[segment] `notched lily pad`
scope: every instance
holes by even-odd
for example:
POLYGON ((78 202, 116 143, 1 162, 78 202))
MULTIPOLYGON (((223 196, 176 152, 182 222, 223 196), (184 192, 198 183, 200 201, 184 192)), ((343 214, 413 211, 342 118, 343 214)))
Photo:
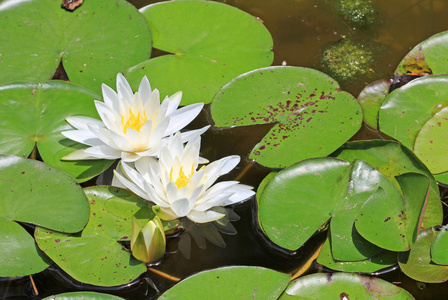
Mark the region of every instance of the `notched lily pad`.
POLYGON ((61 60, 71 82, 78 84, 97 92, 101 92, 101 82, 112 86, 117 73, 148 58, 151 52, 151 36, 147 22, 131 4, 123 0, 107 1, 86 1, 72 13, 61 8, 60 1, 48 0, 12 0, 3 2, 0 11, 0 29, 3 33, 0 37, 0 51, 2 55, 0 61, 0 83, 4 83, 21 80, 26 81, 41 82, 51 80, 61 60))
POLYGON ((40 248, 66 272, 75 279, 84 283, 103 286, 112 286, 126 284, 134 280, 141 274, 146 271, 145 265, 130 257, 131 253, 126 251, 118 241, 130 241, 132 230, 132 222, 129 216, 140 211, 140 207, 147 205, 147 201, 136 196, 128 191, 108 186, 98 186, 84 189, 90 204, 91 212, 89 221, 82 233, 72 234, 66 234, 37 227, 35 234, 36 240, 40 248), (120 204, 117 198, 130 199, 129 203, 122 204, 122 213, 117 209, 120 204), (109 206, 116 208, 112 213, 107 210, 109 198, 114 202, 109 206))
POLYGON ((45 162, 67 172, 79 182, 85 181, 97 175, 107 169, 113 161, 102 160, 82 161, 62 161, 61 158, 77 149, 85 146, 65 138, 60 131, 73 129, 65 120, 67 116, 79 115, 99 118, 93 100, 102 98, 100 96, 82 87, 62 81, 50 81, 43 83, 14 83, 0 86, 0 153, 28 157, 36 145, 40 155, 45 162))
POLYGON ((87 222, 89 215, 89 208, 87 200, 80 186, 69 176, 63 172, 44 163, 38 161, 7 155, 0 155, 0 237, 0 246, 2 253, 0 260, 0 276, 5 277, 23 276, 40 272, 52 263, 37 247, 32 236, 21 226, 17 222, 29 223, 65 232, 76 232, 82 230, 87 222))
POLYGON ((168 1, 149 5, 139 10, 147 20, 153 33, 154 47, 163 51, 172 53, 142 62, 126 71, 126 76, 133 87, 137 87, 143 75, 147 75, 153 87, 157 88, 164 94, 171 95, 178 91, 183 91, 182 105, 200 102, 209 103, 218 90, 230 80, 238 75, 256 68, 269 66, 273 60, 273 43, 271 35, 264 25, 254 17, 234 7, 221 3, 209 1, 186 0, 188 1, 168 1))
POLYGON ((325 74, 315 70, 306 68, 277 66, 254 70, 235 78, 220 90, 216 95, 211 106, 212 117, 217 127, 227 127, 263 124, 272 124, 273 128, 269 132, 252 150, 249 157, 262 165, 275 168, 288 166, 294 163, 310 157, 326 156, 335 150, 357 132, 361 125, 362 119, 362 111, 358 102, 348 93, 341 91, 337 82, 325 74))

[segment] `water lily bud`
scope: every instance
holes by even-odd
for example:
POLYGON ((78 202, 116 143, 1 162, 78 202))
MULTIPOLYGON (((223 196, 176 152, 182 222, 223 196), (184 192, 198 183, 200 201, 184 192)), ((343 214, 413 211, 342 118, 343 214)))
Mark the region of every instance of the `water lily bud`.
POLYGON ((151 263, 160 260, 164 256, 165 252, 166 244, 166 240, 163 225, 159 217, 155 216, 154 219, 149 221, 143 228, 137 219, 133 216, 132 223, 131 250, 134 257, 139 260, 145 263, 151 263))

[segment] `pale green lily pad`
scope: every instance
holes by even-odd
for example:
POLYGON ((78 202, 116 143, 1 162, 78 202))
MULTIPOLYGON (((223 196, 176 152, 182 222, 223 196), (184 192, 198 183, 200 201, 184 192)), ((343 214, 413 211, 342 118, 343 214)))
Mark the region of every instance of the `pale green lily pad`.
POLYGON ((51 79, 61 61, 71 82, 76 83, 97 92, 101 92, 101 83, 105 83, 110 86, 114 84, 117 73, 148 58, 151 52, 151 36, 148 25, 142 15, 129 3, 123 0, 109 1, 86 1, 74 11, 70 12, 62 8, 60 1, 48 0, 13 0, 3 1, 0 11, 0 29, 3 33, 0 37, 0 83, 5 83, 13 81, 25 81, 42 82, 51 79))
POLYGON ((361 106, 363 111, 364 121, 366 124, 375 129, 378 129, 378 116, 380 108, 383 102, 388 94, 391 83, 391 80, 378 80, 366 86, 360 93, 357 99, 361 106))
POLYGON ((361 125, 362 119, 362 110, 355 98, 348 93, 341 91, 337 82, 325 74, 312 69, 297 67, 278 66, 254 70, 234 79, 221 89, 216 95, 211 106, 212 117, 217 127, 224 127, 243 126, 263 124, 273 124, 272 130, 254 147, 249 156, 262 165, 275 168, 284 167, 308 158, 328 155, 339 147, 358 131, 361 125))
POLYGON ((94 105, 94 100, 102 97, 82 87, 62 81, 51 81, 39 84, 31 83, 14 83, 0 86, 0 153, 28 157, 36 144, 40 155, 45 162, 67 172, 79 182, 85 181, 106 170, 114 162, 106 160, 78 161, 62 161, 61 157, 85 146, 64 137, 61 131, 74 129, 64 120, 69 116, 86 116, 99 118, 98 114, 94 105))
POLYGON ((2 253, 0 260, 0 276, 7 277, 22 276, 37 273, 45 269, 51 262, 37 247, 32 236, 16 222, 25 222, 65 232, 76 232, 82 230, 88 220, 89 214, 89 208, 87 200, 81 188, 73 179, 63 172, 44 163, 8 155, 0 155, 0 237, 0 246, 2 253))
POLYGON ((395 177, 408 172, 423 174, 430 179, 430 192, 429 194, 422 225, 426 227, 441 225, 443 216, 442 206, 439 195, 439 189, 436 181, 428 169, 410 150, 399 143, 392 141, 373 140, 369 141, 362 141, 348 142, 331 155, 351 162, 360 159, 366 161, 395 184, 396 188, 400 187, 395 177))
POLYGON ((269 66, 273 60, 273 43, 271 35, 264 25, 254 17, 236 8, 225 4, 209 1, 186 0, 188 1, 170 1, 149 5, 140 10, 147 20, 153 33, 153 47, 171 53, 141 63, 131 68, 126 72, 126 76, 133 87, 137 87, 143 75, 147 75, 152 86, 160 90, 163 95, 171 95, 178 91, 183 91, 182 105, 200 102, 209 103, 218 90, 230 80, 238 75, 256 68, 269 66))
POLYGON ((283 295, 279 298, 280 300, 291 299, 339 299, 343 300, 352 299, 388 299, 405 300, 414 299, 412 295, 407 291, 384 280, 377 278, 348 273, 334 273, 332 274, 313 274, 294 280, 288 287, 283 295))
POLYGON ((447 153, 448 133, 448 107, 445 107, 425 123, 417 135, 414 146, 414 152, 433 173, 440 173, 448 171, 448 157, 447 153))
POLYGON ((439 33, 432 36, 426 40, 420 43, 409 52, 400 63, 394 73, 403 74, 417 75, 440 74, 448 74, 448 31, 443 32, 439 33))
MULTIPOLYGON (((84 189, 90 204, 91 212, 89 221, 82 233, 76 234, 67 234, 38 227, 36 228, 35 237, 40 248, 57 264, 67 273, 75 279, 84 283, 103 286, 113 286, 126 284, 133 281, 146 270, 145 265, 130 257, 131 253, 126 251, 118 241, 130 241, 132 230, 132 221, 129 216, 139 212, 140 208, 147 205, 147 201, 138 197, 126 190, 107 186, 98 186, 84 189), (129 201, 122 206, 123 213, 119 214, 117 209, 112 213, 107 210, 109 198, 114 202, 110 206, 116 208, 120 203, 117 198, 129 201)), ((149 220, 153 215, 151 210, 151 216, 147 215, 149 220)))
POLYGON ((438 264, 444 265, 448 265, 448 235, 447 231, 448 227, 447 226, 443 226, 437 233, 431 246, 431 255, 432 261, 438 264))
POLYGON ((335 260, 332 253, 332 248, 330 239, 327 239, 324 244, 321 250, 317 259, 317 263, 321 264, 333 270, 348 272, 354 272, 371 273, 397 264, 397 253, 389 251, 383 251, 363 260, 351 261, 347 261, 335 260))
POLYGON ((398 259, 400 268, 406 275, 415 280, 423 282, 434 283, 444 282, 448 280, 448 266, 444 266, 433 264, 431 260, 431 245, 435 238, 436 234, 432 228, 427 228, 420 231, 416 241, 410 252, 403 252, 399 254, 398 259))
POLYGON ((158 299, 257 299, 263 300, 267 299, 277 299, 288 284, 291 277, 289 274, 285 274, 272 270, 261 267, 249 266, 229 266, 201 272, 187 278, 178 283, 161 295, 158 299))
POLYGON ((43 298, 42 300, 114 300, 125 299, 120 297, 108 294, 99 293, 95 292, 68 292, 70 293, 65 293, 51 296, 43 298))

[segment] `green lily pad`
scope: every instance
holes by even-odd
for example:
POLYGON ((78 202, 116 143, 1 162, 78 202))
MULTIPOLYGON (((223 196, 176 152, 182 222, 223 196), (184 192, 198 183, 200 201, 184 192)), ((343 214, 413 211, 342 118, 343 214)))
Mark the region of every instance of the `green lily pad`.
POLYGON ((448 141, 448 107, 445 107, 441 110, 425 123, 417 135, 414 146, 414 152, 433 173, 440 173, 448 171, 448 162, 446 149, 446 145, 448 141))
POLYGON ((158 299, 173 299, 171 298, 183 299, 277 299, 282 292, 286 287, 291 277, 289 274, 285 274, 272 270, 260 267, 246 266, 229 266, 201 272, 187 278, 178 283, 161 295, 158 299))
POLYGON ((399 187, 396 177, 405 173, 419 173, 427 176, 430 180, 430 190, 424 216, 422 225, 426 227, 441 225, 443 216, 442 206, 439 195, 439 189, 436 181, 428 169, 410 150, 399 143, 392 141, 372 140, 370 141, 362 141, 348 142, 332 154, 332 156, 352 162, 358 159, 366 161, 395 184, 398 189, 399 187))
POLYGON ((447 74, 448 72, 448 31, 442 32, 432 36, 426 40, 420 43, 411 50, 400 63, 394 73, 403 74, 417 75, 440 74, 447 74))
POLYGON ((67 116, 79 115, 99 118, 93 100, 102 98, 100 96, 88 90, 76 85, 62 81, 50 81, 42 84, 28 83, 14 83, 0 86, 0 153, 28 157, 36 145, 43 160, 48 163, 68 173, 79 182, 85 181, 97 175, 107 169, 114 162, 105 160, 81 161, 61 161, 61 157, 84 146, 79 144, 64 137, 60 131, 73 129, 65 120, 67 116))
POLYGON ((263 124, 272 124, 273 128, 269 132, 252 150, 249 157, 261 164, 268 167, 285 167, 307 158, 325 156, 335 150, 357 132, 361 125, 362 119, 362 112, 359 103, 349 94, 340 90, 337 82, 325 74, 315 70, 306 68, 277 66, 252 71, 235 78, 220 90, 216 95, 211 106, 212 117, 217 127, 227 127, 263 124))
POLYGON ((324 244, 321 250, 317 259, 317 263, 325 266, 333 270, 341 271, 346 272, 353 272, 372 273, 377 271, 397 264, 397 253, 389 251, 383 251, 376 254, 363 260, 349 261, 335 260, 332 253, 332 248, 330 239, 327 239, 324 244))
POLYGON ((409 252, 403 252, 399 254, 398 259, 400 268, 406 275, 415 280, 423 282, 434 283, 444 282, 448 280, 448 266, 442 266, 431 263, 431 245, 435 238, 436 234, 432 228, 427 228, 420 231, 415 243, 409 252))
POLYGON ((51 262, 37 247, 32 236, 21 226, 17 222, 29 223, 65 232, 76 232, 82 230, 88 220, 89 214, 89 208, 87 200, 82 190, 76 182, 65 173, 46 164, 41 162, 8 155, 0 155, 0 230, 2 255, 0 261, 0 277, 7 277, 22 276, 37 273, 45 269, 51 262))
POLYGON ((139 10, 146 18, 153 34, 153 47, 170 53, 141 63, 131 68, 126 72, 126 76, 133 87, 137 87, 143 75, 147 75, 152 85, 160 90, 164 94, 170 95, 178 91, 183 91, 182 105, 200 102, 209 103, 218 90, 230 80, 238 75, 256 68, 269 66, 273 60, 272 48, 273 44, 272 38, 265 26, 254 17, 236 8, 220 3, 209 1, 186 0, 188 1, 171 1, 149 5, 139 10))
POLYGON ((112 286, 126 284, 134 280, 147 270, 145 265, 130 257, 130 252, 125 251, 119 241, 130 241, 132 230, 132 221, 129 216, 139 212, 141 207, 147 206, 147 201, 138 197, 126 190, 105 186, 98 186, 84 189, 90 204, 91 212, 89 221, 82 233, 78 234, 67 234, 38 227, 36 228, 35 237, 40 248, 57 264, 66 272, 75 279, 84 283, 103 286, 112 286), (110 198, 114 202, 111 207, 116 207, 120 203, 117 198, 126 199, 127 203, 122 206, 123 213, 119 214, 117 209, 112 213, 107 210, 107 203, 110 198))
POLYGON ((378 116, 380 108, 388 93, 391 84, 391 80, 378 80, 368 85, 362 90, 357 99, 361 106, 363 111, 364 121, 366 124, 375 129, 378 129, 378 116))
POLYGON ((446 135, 443 129, 446 125, 446 114, 445 109, 448 105, 448 93, 446 88, 448 84, 448 76, 444 75, 435 75, 419 78, 394 91, 387 97, 382 106, 379 115, 379 125, 381 131, 396 139, 415 152, 418 157, 425 163, 433 174, 448 172, 448 164, 444 163, 445 160, 443 154, 445 149, 446 135))
POLYGON ((431 255, 432 261, 438 264, 444 265, 448 265, 448 236, 447 232, 448 228, 447 226, 443 226, 437 233, 431 246, 431 255))
POLYGON ((377 278, 348 273, 340 273, 326 274, 322 273, 309 275, 298 279, 291 282, 283 295, 279 298, 280 300, 291 299, 377 299, 407 299, 405 300, 414 299, 412 295, 407 291, 384 280, 377 278))
POLYGON ((325 223, 330 219, 336 204, 347 189, 351 167, 350 163, 341 160, 328 158, 317 158, 303 161, 279 172, 266 186, 259 200, 258 218, 262 229, 271 241, 284 248, 294 250, 299 248, 325 223))
POLYGON ((0 83, 15 81, 25 81, 42 82, 51 79, 61 61, 71 82, 76 83, 97 92, 101 92, 101 82, 112 87, 117 73, 148 58, 151 52, 151 36, 147 22, 133 6, 124 0, 108 1, 87 1, 73 12, 67 11, 61 7, 60 1, 48 0, 21 0, 9 6, 5 1, 0 13, 0 29, 3 33, 0 38, 0 67, 2 71, 0 75, 0 83))
POLYGON ((108 294, 99 293, 95 292, 68 292, 70 293, 66 293, 55 295, 50 296, 48 297, 42 299, 44 300, 112 300, 125 299, 120 297, 108 294))
POLYGON ((393 197, 380 187, 363 205, 358 214, 355 224, 358 231, 362 236, 372 243, 382 248, 393 251, 408 251, 416 239, 423 218, 423 214, 425 209, 429 190, 429 179, 424 175, 416 173, 405 173, 396 178, 401 188, 403 195, 403 200, 399 197, 393 197), (381 213, 378 213, 380 208, 381 213))

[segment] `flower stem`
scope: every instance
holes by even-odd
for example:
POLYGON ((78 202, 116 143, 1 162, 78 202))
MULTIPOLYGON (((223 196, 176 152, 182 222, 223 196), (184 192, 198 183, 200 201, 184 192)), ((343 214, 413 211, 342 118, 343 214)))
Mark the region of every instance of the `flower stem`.
POLYGON ((255 166, 255 161, 252 161, 252 162, 246 165, 246 166, 241 172, 234 180, 237 181, 239 181, 247 172, 254 164, 255 166))
POLYGON ((35 295, 38 295, 39 294, 37 288, 33 279, 32 275, 29 275, 34 291, 35 295))
POLYGON ((181 278, 178 278, 170 275, 161 271, 154 269, 150 267, 148 267, 148 271, 149 270, 156 274, 160 276, 168 279, 172 281, 176 281, 177 282, 181 280, 181 278))

